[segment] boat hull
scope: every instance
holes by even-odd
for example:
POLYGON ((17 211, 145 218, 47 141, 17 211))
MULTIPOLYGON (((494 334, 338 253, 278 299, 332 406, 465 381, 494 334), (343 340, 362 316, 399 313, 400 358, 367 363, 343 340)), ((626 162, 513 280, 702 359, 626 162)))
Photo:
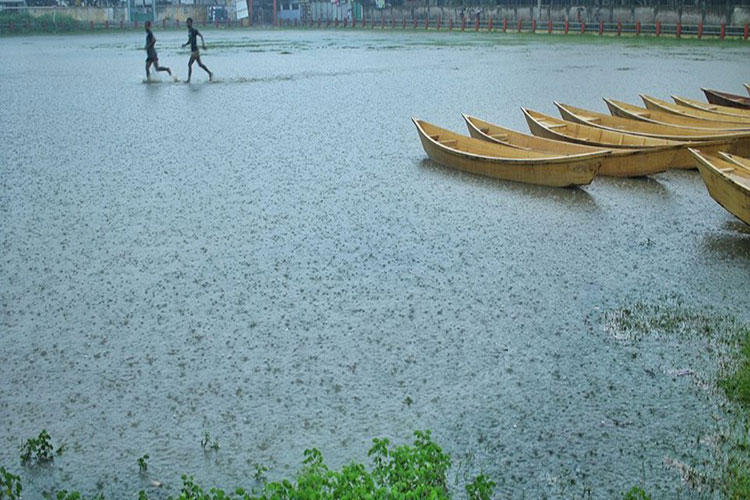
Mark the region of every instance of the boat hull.
POLYGON ((650 110, 663 112, 693 120, 699 120, 723 124, 729 128, 734 127, 750 127, 750 117, 721 115, 710 111, 706 111, 688 107, 680 106, 645 95, 640 95, 645 107, 650 110))
MULTIPOLYGON (((529 135, 507 129, 476 118, 464 115, 470 135, 475 138, 519 148, 552 153, 581 153, 606 150, 601 146, 585 145, 555 138, 529 135)), ((633 177, 649 175, 665 171, 674 153, 670 154, 669 150, 654 150, 633 148, 613 149, 610 155, 604 157, 598 175, 621 177, 633 177)))
POLYGON ((736 165, 719 158, 709 155, 701 151, 690 149, 697 163, 702 178, 711 197, 729 212, 750 226, 750 171, 747 171, 746 184, 737 176, 733 176, 731 170, 736 165))
MULTIPOLYGON (((705 150, 710 153, 721 151, 728 152, 742 156, 750 155, 750 134, 744 133, 708 133, 704 131, 674 127, 669 125, 653 123, 597 113, 555 102, 563 119, 576 123, 589 125, 593 127, 611 131, 623 132, 634 135, 669 140, 674 144, 679 145, 681 149, 674 157, 670 168, 687 169, 695 169, 695 163, 687 148, 694 147, 705 150)), ((610 102, 605 100, 609 106, 610 102)))
POLYGON ((703 91, 709 103, 725 106, 743 109, 750 109, 750 98, 728 93, 705 88, 700 89, 703 91))
MULTIPOLYGON (((627 134, 620 134, 603 131, 592 130, 592 127, 564 122, 545 115, 524 109, 524 113, 527 123, 532 134, 539 137, 561 141, 567 141, 590 146, 612 148, 613 154, 605 159, 600 170, 600 175, 619 177, 638 177, 650 175, 662 172, 672 167, 675 155, 679 152, 679 146, 667 144, 637 147, 631 146, 623 146, 615 137, 620 139, 629 138, 627 134), (546 127, 544 122, 554 122, 555 128, 546 127), (536 119, 543 116, 544 120, 536 119), (585 138, 581 133, 586 134, 585 138)), ((635 140, 644 139, 636 136, 635 140)))
POLYGON ((418 131, 423 148, 431 160, 441 165, 472 173, 509 181, 553 187, 570 187, 590 184, 600 169, 602 159, 609 151, 583 155, 572 155, 568 158, 546 156, 536 153, 530 153, 528 158, 523 158, 523 152, 516 151, 517 157, 499 156, 505 152, 502 146, 490 144, 480 140, 462 136, 413 118, 418 131), (481 145, 468 143, 480 153, 475 153, 455 149, 466 145, 466 141, 475 141, 481 145))
POLYGON ((727 133, 745 133, 750 134, 750 123, 739 124, 720 121, 711 121, 693 117, 681 116, 671 113, 643 108, 631 104, 604 98, 606 102, 611 114, 618 117, 642 121, 657 124, 696 130, 706 134, 727 133))
POLYGON ((750 118, 750 110, 718 105, 691 99, 679 96, 671 95, 672 99, 680 106, 692 108, 726 117, 733 117, 750 118))

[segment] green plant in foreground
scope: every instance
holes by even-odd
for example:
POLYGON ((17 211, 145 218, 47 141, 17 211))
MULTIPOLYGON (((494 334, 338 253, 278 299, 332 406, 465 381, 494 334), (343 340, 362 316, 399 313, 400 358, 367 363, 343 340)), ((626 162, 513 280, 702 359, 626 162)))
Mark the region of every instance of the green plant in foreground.
POLYGON ((20 477, 9 472, 4 467, 0 467, 0 500, 20 500, 22 488, 20 477))
POLYGON ((54 458, 50 435, 43 429, 38 437, 28 439, 21 449, 21 453, 20 458, 22 465, 30 465, 51 462, 54 458))
MULTIPOLYGON (((286 479, 266 484, 257 497, 240 488, 235 490, 233 494, 214 487, 207 491, 194 481, 193 476, 182 475, 183 485, 178 496, 170 500, 335 500, 347 498, 408 499, 448 500, 450 496, 447 487, 447 471, 451 464, 450 458, 431 438, 430 431, 415 431, 414 444, 391 447, 388 439, 373 439, 373 446, 368 453, 374 465, 371 472, 364 464, 353 462, 338 471, 332 470, 324 463, 322 453, 316 448, 305 450, 302 466, 293 480, 286 479)), ((472 500, 490 500, 495 484, 481 474, 465 489, 472 500)), ((266 468, 255 468, 260 472, 266 468)))
POLYGON ((633 486, 625 495, 623 500, 651 500, 651 497, 641 488, 637 486, 633 486))
MULTIPOLYGON (((87 500, 81 493, 77 491, 73 491, 69 492, 64 489, 55 493, 47 492, 43 492, 43 497, 47 500, 87 500)), ((99 492, 93 497, 87 497, 91 500, 106 500, 103 493, 99 492)))
POLYGON ((148 465, 147 460, 150 458, 148 454, 144 454, 143 456, 137 459, 137 463, 139 467, 139 471, 142 475, 146 473, 148 469, 148 465))
POLYGON ((481 474, 476 477, 474 481, 465 487, 469 500, 490 500, 496 483, 490 480, 487 476, 481 474))
POLYGON ((255 470, 253 477, 257 482, 266 483, 265 472, 269 471, 267 467, 257 463, 256 462, 253 466, 255 470))

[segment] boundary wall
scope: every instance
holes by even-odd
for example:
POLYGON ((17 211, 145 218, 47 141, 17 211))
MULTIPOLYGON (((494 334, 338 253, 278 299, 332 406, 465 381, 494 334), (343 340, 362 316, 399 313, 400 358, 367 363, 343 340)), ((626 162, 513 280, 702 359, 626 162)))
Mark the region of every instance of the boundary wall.
MULTIPOLYGON (((655 7, 636 7, 628 8, 608 6, 597 8, 572 6, 568 7, 516 7, 499 5, 488 7, 439 7, 433 6, 411 7, 392 7, 381 9, 368 7, 364 8, 364 17, 369 18, 401 18, 436 21, 441 18, 444 23, 452 19, 454 23, 460 22, 462 10, 467 22, 473 21, 478 13, 481 22, 490 18, 501 19, 544 22, 548 21, 559 22, 569 21, 595 23, 602 21, 606 23, 631 23, 654 24, 658 22, 672 24, 700 24, 712 25, 743 26, 750 21, 750 7, 734 7, 731 11, 725 8, 702 9, 697 7, 684 7, 678 10, 655 7)), ((312 7, 312 19, 317 20, 319 16, 324 20, 331 17, 329 13, 339 11, 345 13, 337 15, 340 22, 345 17, 346 9, 340 6, 336 9, 326 2, 313 2, 312 7)))
MULTIPOLYGON (((308 20, 291 14, 264 26, 319 28, 364 28, 417 29, 540 33, 637 35, 713 37, 749 39, 750 9, 734 8, 732 15, 682 9, 678 12, 650 8, 622 9, 608 8, 593 12, 574 7, 556 9, 546 8, 509 8, 501 6, 486 8, 462 9, 454 8, 438 7, 363 9, 359 19, 353 19, 345 4, 337 7, 329 3, 312 3, 308 20)), ((126 29, 142 27, 143 20, 130 20, 127 8, 63 7, 35 7, 31 8, 0 10, 0 34, 40 31, 49 32, 79 30, 126 29), (13 11, 30 15, 16 21, 2 20, 2 12, 13 11), (62 27, 55 17, 74 21, 62 27)), ((199 26, 213 25, 217 28, 249 26, 249 19, 207 22, 206 6, 185 5, 157 7, 155 25, 159 28, 184 28, 185 19, 192 17, 199 26)))
MULTIPOLYGON (((512 7, 499 5, 490 7, 441 7, 433 6, 411 7, 389 7, 382 9, 371 7, 362 7, 362 14, 355 16, 356 20, 384 18, 429 20, 433 23, 440 19, 444 22, 451 20, 455 23, 460 22, 462 13, 468 24, 478 16, 484 23, 491 17, 496 20, 501 19, 544 22, 578 22, 582 20, 589 24, 601 21, 608 23, 631 23, 654 24, 658 22, 663 24, 710 25, 743 26, 750 21, 750 7, 735 6, 731 9, 684 7, 677 10, 654 7, 635 7, 627 8, 608 6, 600 8, 572 7, 512 7)), ((53 13, 70 17, 77 21, 101 23, 106 22, 132 21, 128 7, 25 7, 11 9, 38 17, 53 13)), ((207 19, 206 7, 194 5, 167 5, 157 6, 156 21, 184 21, 189 17, 202 21, 207 19)), ((313 20, 352 20, 352 3, 311 2, 310 13, 313 20)), ((303 21, 301 11, 284 11, 286 19, 298 19, 299 24, 303 21)), ((283 9, 279 0, 279 12, 283 9)))

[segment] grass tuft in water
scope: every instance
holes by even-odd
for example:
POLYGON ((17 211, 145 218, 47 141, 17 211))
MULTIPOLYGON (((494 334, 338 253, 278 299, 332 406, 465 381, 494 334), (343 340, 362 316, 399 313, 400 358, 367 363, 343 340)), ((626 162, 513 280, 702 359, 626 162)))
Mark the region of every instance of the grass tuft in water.
POLYGON ((639 301, 628 307, 609 312, 605 316, 605 329, 618 340, 639 341, 648 336, 677 336, 694 339, 712 339, 719 333, 723 343, 738 338, 738 334, 742 331, 742 325, 734 317, 716 314, 712 311, 697 311, 686 307, 682 298, 678 296, 668 296, 661 299, 655 304, 648 304, 639 301))
POLYGON ((151 457, 147 454, 144 454, 143 456, 137 459, 137 462, 139 469, 140 474, 146 474, 148 470, 148 465, 147 460, 151 457))
POLYGON ((746 331, 743 338, 740 342, 739 357, 735 371, 719 380, 719 384, 724 390, 729 399, 738 403, 743 406, 746 410, 750 410, 750 331, 746 331))
POLYGON ((634 486, 627 492, 623 498, 623 500, 651 500, 651 497, 641 488, 637 486, 634 486))
POLYGON ((735 402, 741 407, 745 422, 742 432, 734 432, 728 446, 727 461, 723 476, 723 491, 727 498, 734 500, 750 498, 750 358, 750 331, 746 330, 739 343, 738 358, 735 363, 733 371, 719 380, 719 386, 723 388, 728 399, 735 402))

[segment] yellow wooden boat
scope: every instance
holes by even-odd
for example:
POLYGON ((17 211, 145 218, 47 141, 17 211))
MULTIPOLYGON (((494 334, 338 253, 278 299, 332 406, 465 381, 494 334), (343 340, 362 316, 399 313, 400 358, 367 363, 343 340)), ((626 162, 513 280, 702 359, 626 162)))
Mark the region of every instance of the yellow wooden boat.
POLYGON ((559 187, 586 185, 590 183, 598 172, 603 158, 610 154, 609 150, 580 154, 554 154, 526 151, 464 136, 436 126, 424 121, 412 118, 418 132, 423 148, 431 160, 442 165, 469 172, 505 180, 548 186, 559 187))
POLYGON ((739 132, 731 132, 716 130, 693 129, 671 125, 654 123, 609 115, 555 102, 558 109, 564 119, 596 127, 626 132, 632 134, 678 141, 695 141, 699 142, 710 141, 733 140, 737 141, 747 139, 750 148, 750 135, 749 131, 739 132))
POLYGON ((691 99, 679 96, 671 95, 672 98, 677 105, 714 113, 721 116, 738 117, 746 117, 750 118, 750 110, 747 110, 719 105, 691 99))
MULTIPOLYGON (((585 145, 564 140, 551 139, 522 133, 464 114, 464 118, 471 137, 524 150, 550 153, 555 154, 577 154, 588 153, 607 150, 600 146, 585 145)), ((623 177, 624 176, 641 176, 653 174, 666 170, 674 152, 663 147, 653 148, 619 148, 613 148, 610 155, 603 158, 599 175, 623 177)))
POLYGON ((710 153, 717 153, 722 150, 742 154, 746 151, 750 152, 750 136, 744 136, 733 134, 714 134, 694 135, 703 132, 693 130, 615 117, 555 102, 560 114, 565 120, 606 130, 625 133, 664 140, 668 140, 680 145, 680 149, 673 158, 670 168, 695 169, 695 161, 687 149, 691 147, 698 147, 710 153))
POLYGON ((750 134, 750 125, 718 123, 699 119, 680 116, 665 112, 655 110, 651 110, 620 101, 604 98, 612 116, 643 121, 658 124, 664 124, 679 127, 707 131, 730 132, 745 132, 750 134))
POLYGON ((727 160, 736 164, 741 167, 747 170, 750 170, 750 159, 741 157, 734 155, 728 153, 722 152, 718 155, 727 160))
POLYGON ((677 142, 634 135, 600 129, 561 120, 526 108, 522 108, 525 117, 530 130, 535 136, 561 141, 567 141, 585 145, 610 148, 614 150, 623 149, 629 151, 634 149, 642 151, 636 161, 620 163, 617 169, 611 168, 606 175, 621 177, 633 177, 649 175, 664 171, 672 166, 674 157, 681 150, 681 144, 677 142))
POLYGON ((696 119, 723 124, 729 127, 750 127, 750 115, 746 117, 736 116, 723 116, 710 111, 705 111, 678 105, 652 97, 645 95, 639 94, 646 108, 650 110, 661 111, 683 117, 692 119, 696 119))
POLYGON ((690 151, 695 158, 701 175, 711 197, 728 211, 747 224, 750 224, 750 169, 745 166, 750 164, 750 160, 739 158, 726 154, 718 156, 709 155, 701 151, 691 148, 690 151))

